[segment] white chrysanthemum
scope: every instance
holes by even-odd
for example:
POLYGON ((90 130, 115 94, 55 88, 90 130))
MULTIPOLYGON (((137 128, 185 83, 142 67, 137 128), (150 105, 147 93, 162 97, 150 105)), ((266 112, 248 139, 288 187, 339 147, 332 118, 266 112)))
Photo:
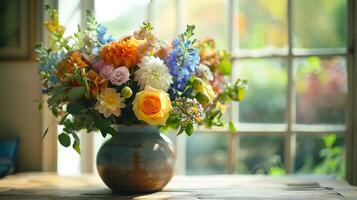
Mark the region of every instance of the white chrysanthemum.
POLYGON ((139 68, 135 73, 135 77, 134 80, 137 81, 140 86, 140 89, 144 89, 146 86, 150 86, 154 88, 163 90, 163 91, 167 92, 172 82, 172 77, 167 67, 161 59, 152 56, 148 57, 146 56, 142 58, 141 63, 138 64, 139 68))

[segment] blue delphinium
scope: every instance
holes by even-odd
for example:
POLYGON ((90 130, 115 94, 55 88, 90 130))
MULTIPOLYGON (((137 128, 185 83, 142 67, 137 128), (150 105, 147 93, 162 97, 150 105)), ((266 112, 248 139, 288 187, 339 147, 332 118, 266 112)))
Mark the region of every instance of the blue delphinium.
POLYGON ((196 26, 189 26, 188 24, 186 31, 182 34, 176 39, 172 42, 173 48, 169 54, 167 63, 170 73, 174 78, 172 86, 177 90, 182 91, 186 85, 189 79, 195 72, 199 63, 199 56, 198 49, 192 46, 196 40, 193 37, 193 31, 196 26))
POLYGON ((113 37, 111 35, 107 38, 105 38, 105 36, 107 29, 106 27, 100 24, 99 24, 96 30, 97 34, 97 39, 100 44, 103 45, 111 42, 114 41, 113 37))
POLYGON ((61 60, 65 55, 66 54, 66 50, 62 49, 61 51, 50 52, 49 49, 45 48, 43 44, 41 44, 36 47, 36 52, 38 56, 38 58, 39 64, 38 69, 42 78, 45 78, 43 84, 44 87, 42 91, 45 95, 46 94, 50 91, 52 87, 56 85, 57 81, 56 72, 56 67, 61 60))

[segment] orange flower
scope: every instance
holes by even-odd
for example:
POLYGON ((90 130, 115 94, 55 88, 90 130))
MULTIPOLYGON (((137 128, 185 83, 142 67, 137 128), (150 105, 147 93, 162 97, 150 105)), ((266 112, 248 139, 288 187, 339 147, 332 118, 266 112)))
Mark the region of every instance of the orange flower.
POLYGON ((107 88, 108 82, 107 80, 102 77, 93 70, 90 70, 87 74, 87 78, 88 78, 90 94, 95 97, 98 96, 99 93, 107 88))
POLYGON ((127 38, 120 41, 115 41, 108 44, 103 47, 101 51, 101 58, 108 64, 112 64, 114 67, 125 66, 130 69, 134 66, 139 62, 139 58, 137 52, 137 48, 139 44, 139 43, 136 39, 132 38, 127 38))
POLYGON ((74 64, 76 64, 79 69, 84 68, 90 65, 89 61, 84 58, 81 53, 77 51, 73 51, 68 55, 67 59, 63 60, 59 65, 57 71, 57 76, 60 78, 65 78, 67 74, 68 75, 73 75, 74 73, 74 64))
POLYGON ((210 38, 207 38, 196 43, 196 47, 199 49, 200 59, 200 63, 204 64, 210 67, 213 66, 217 68, 219 68, 220 61, 220 57, 219 56, 216 48, 216 44, 214 40, 210 38))

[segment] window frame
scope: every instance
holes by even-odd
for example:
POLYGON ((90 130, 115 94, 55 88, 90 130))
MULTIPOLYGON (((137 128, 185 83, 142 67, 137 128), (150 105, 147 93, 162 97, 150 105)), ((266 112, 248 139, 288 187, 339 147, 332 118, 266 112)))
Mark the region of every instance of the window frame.
POLYGON ((348 130, 345 138, 347 150, 346 151, 346 179, 350 184, 357 185, 357 68, 356 70, 357 62, 357 58, 355 53, 357 45, 357 3, 353 0, 348 0, 347 17, 348 15, 348 88, 349 92, 348 99, 348 115, 347 120, 348 130))
MULTIPOLYGON (((237 170, 237 162, 239 150, 239 141, 241 136, 246 134, 255 135, 259 134, 268 135, 279 135, 284 137, 284 166, 287 173, 294 173, 294 163, 296 155, 296 138, 298 134, 322 135, 331 131, 340 135, 346 134, 346 142, 347 148, 346 152, 347 156, 347 179, 352 183, 357 184, 357 173, 352 170, 357 168, 357 133, 357 125, 352 122, 357 112, 357 105, 352 101, 356 101, 357 97, 357 70, 353 70, 353 65, 357 65, 357 60, 354 53, 354 48, 357 44, 355 39, 357 13, 356 14, 357 4, 352 0, 348 0, 348 11, 347 15, 348 21, 348 40, 347 49, 343 48, 327 49, 293 49, 293 0, 287 0, 287 18, 288 50, 269 52, 255 52, 251 51, 233 52, 234 43, 238 37, 237 33, 234 33, 234 25, 235 9, 238 5, 238 0, 226 0, 228 28, 224 31, 228 31, 227 45, 230 52, 232 52, 232 61, 254 58, 284 58, 287 62, 287 72, 288 78, 286 95, 287 101, 285 116, 286 121, 282 124, 260 124, 240 123, 238 118, 239 106, 237 103, 232 103, 228 118, 239 128, 238 134, 229 132, 228 128, 217 128, 212 130, 200 129, 196 131, 196 134, 204 134, 209 131, 218 133, 229 134, 227 150, 228 155, 227 170, 228 174, 234 174, 237 170), (295 99, 293 65, 293 59, 299 57, 307 57, 310 56, 342 56, 347 58, 348 92, 348 96, 346 125, 313 125, 295 124, 295 99)), ((185 174, 186 162, 186 136, 181 136, 177 138, 176 145, 178 156, 177 174, 185 174)), ((177 34, 183 31, 185 26, 185 0, 175 0, 176 12, 176 32, 177 34)), ((94 10, 95 0, 81 0, 82 3, 81 10, 90 9, 94 10)), ((153 3, 157 0, 150 0, 148 7, 148 20, 152 19, 153 7, 153 3)), ((82 12, 82 22, 85 18, 85 12, 82 12)), ((234 80, 236 78, 233 74, 229 79, 234 80)), ((55 0, 56 4, 58 4, 58 0, 55 0)))
MULTIPOLYGON (((230 133, 228 129, 223 129, 219 128, 211 130, 199 130, 195 132, 198 134, 209 132, 216 132, 229 134, 228 145, 228 157, 227 170, 229 174, 233 174, 237 172, 238 162, 239 142, 241 135, 249 134, 252 135, 277 135, 284 137, 284 167, 287 173, 293 173, 295 164, 296 152, 296 136, 302 134, 317 135, 324 135, 329 132, 333 132, 337 134, 342 135, 347 132, 347 125, 322 125, 316 124, 308 125, 295 123, 296 99, 296 95, 294 89, 294 68, 293 64, 294 58, 314 56, 324 57, 335 56, 341 56, 347 59, 349 54, 346 48, 302 49, 293 48, 293 36, 294 31, 293 16, 293 0, 287 0, 287 23, 288 45, 287 50, 276 50, 272 52, 266 52, 257 50, 251 51, 235 51, 233 47, 239 36, 234 31, 234 26, 235 10, 239 5, 239 0, 228 0, 226 4, 228 12, 227 20, 229 24, 228 29, 228 38, 227 42, 228 49, 232 54, 232 58, 233 64, 239 60, 254 58, 281 58, 287 61, 287 76, 288 78, 286 96, 287 103, 285 111, 285 122, 280 124, 263 124, 243 123, 239 122, 239 103, 232 103, 229 112, 229 120, 234 122, 239 129, 238 134, 230 133)), ((185 24, 182 17, 177 17, 178 24, 185 24)), ((236 74, 232 74, 230 80, 232 81, 238 78, 236 74)), ((184 29, 181 25, 177 34, 184 29)), ((184 13, 181 7, 177 13, 184 13)), ((182 2, 185 0, 176 0, 176 2, 182 2)), ((349 104, 345 110, 349 110, 349 104)))

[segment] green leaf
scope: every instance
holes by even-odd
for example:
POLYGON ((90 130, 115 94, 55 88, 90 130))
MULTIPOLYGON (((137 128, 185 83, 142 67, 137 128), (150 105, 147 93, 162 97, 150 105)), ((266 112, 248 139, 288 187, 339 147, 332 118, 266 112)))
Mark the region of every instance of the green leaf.
POLYGON ((323 139, 326 147, 332 147, 336 140, 336 135, 334 134, 329 134, 325 136, 324 137, 323 139))
POLYGON ((68 135, 64 133, 60 133, 62 134, 58 135, 58 139, 61 145, 65 147, 69 147, 71 143, 71 139, 70 139, 69 135, 68 135))
POLYGON ((49 107, 50 107, 56 104, 62 100, 62 96, 60 95, 53 95, 52 97, 47 100, 47 103, 49 107))
POLYGON ((42 136, 42 141, 44 139, 47 134, 49 130, 49 127, 47 127, 42 136))
POLYGON ((61 125, 63 125, 65 121, 69 114, 68 113, 64 115, 61 119, 59 123, 61 125))
POLYGON ((111 123, 112 122, 108 119, 104 119, 100 118, 96 120, 95 121, 96 126, 100 129, 105 129, 109 127, 110 127, 111 123))
POLYGON ((75 151, 79 154, 81 154, 80 146, 79 142, 75 141, 72 146, 75 151))
POLYGON ((178 135, 182 134, 185 130, 186 129, 182 126, 180 126, 179 132, 176 134, 178 135))
POLYGON ((231 73, 232 64, 231 63, 229 59, 223 59, 222 61, 221 59, 220 67, 221 65, 221 70, 224 75, 230 75, 231 73))
POLYGON ((285 175, 286 173, 284 169, 280 167, 274 166, 272 167, 268 170, 268 174, 274 176, 278 176, 285 175))
POLYGON ((112 135, 115 134, 116 130, 111 127, 112 122, 108 119, 107 119, 97 118, 99 119, 95 119, 95 124, 96 126, 100 131, 103 137, 107 137, 106 136, 108 133, 112 135))
POLYGON ((48 106, 50 107, 54 105, 60 103, 58 102, 62 101, 63 97, 63 94, 62 94, 65 90, 67 88, 63 87, 59 87, 61 88, 57 88, 54 93, 52 97, 47 100, 48 106))
POLYGON ((192 124, 188 124, 185 129, 186 134, 189 136, 191 136, 193 132, 193 125, 192 124))
POLYGON ((242 101, 245 97, 246 90, 244 89, 246 88, 239 88, 238 91, 238 101, 242 101))
POLYGON ((85 106, 84 108, 81 104, 74 102, 67 105, 67 112, 71 114, 80 114, 85 110, 85 106))
POLYGON ((43 101, 39 102, 38 106, 38 110, 41 111, 43 110, 43 102, 41 102, 43 101))
POLYGON ((229 131, 232 133, 237 133, 237 130, 233 122, 229 122, 229 131))
POLYGON ((82 87, 75 87, 71 88, 71 89, 68 94, 68 98, 71 100, 76 100, 80 98, 84 95, 86 91, 85 87, 81 86, 82 87))

